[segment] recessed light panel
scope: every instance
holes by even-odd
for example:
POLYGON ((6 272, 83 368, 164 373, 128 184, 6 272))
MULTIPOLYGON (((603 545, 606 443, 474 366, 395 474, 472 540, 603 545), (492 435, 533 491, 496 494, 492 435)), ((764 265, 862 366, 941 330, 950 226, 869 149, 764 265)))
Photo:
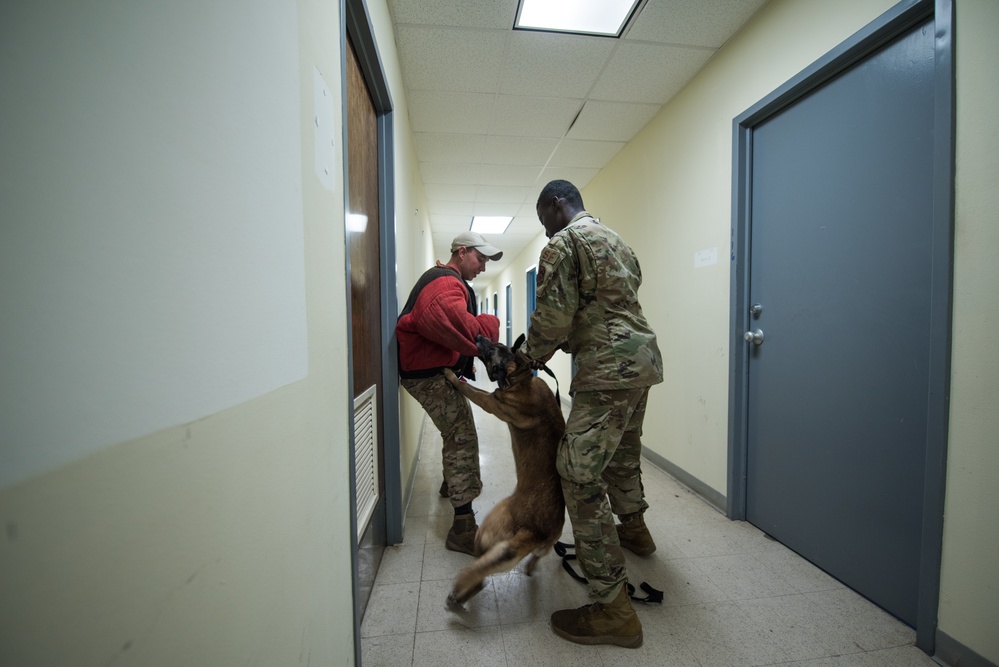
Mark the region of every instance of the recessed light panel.
POLYGON ((639 0, 520 0, 517 17, 514 25, 514 29, 536 30, 619 37, 639 0))
POLYGON ((470 231, 476 232, 482 234, 503 234, 512 221, 512 217, 506 216, 474 216, 471 224, 470 231))

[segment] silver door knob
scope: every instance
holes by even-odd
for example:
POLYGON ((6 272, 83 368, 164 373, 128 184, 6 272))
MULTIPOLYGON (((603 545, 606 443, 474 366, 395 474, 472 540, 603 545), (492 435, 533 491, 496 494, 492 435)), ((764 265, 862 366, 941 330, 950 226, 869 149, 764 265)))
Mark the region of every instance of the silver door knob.
POLYGON ((753 343, 758 346, 762 344, 764 340, 764 333, 759 328, 754 331, 749 331, 745 332, 744 337, 745 341, 753 343))

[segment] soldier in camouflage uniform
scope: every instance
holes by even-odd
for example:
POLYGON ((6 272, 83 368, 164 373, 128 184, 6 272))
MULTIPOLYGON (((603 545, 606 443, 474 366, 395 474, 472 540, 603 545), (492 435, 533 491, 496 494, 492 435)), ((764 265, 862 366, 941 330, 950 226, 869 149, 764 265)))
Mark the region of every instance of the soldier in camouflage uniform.
POLYGON ((439 494, 449 498, 454 510, 454 519, 445 541, 446 549, 474 555, 474 539, 477 529, 471 502, 482 492, 477 434, 469 402, 444 377, 443 370, 450 369, 460 376, 474 379, 474 359, 478 352, 475 339, 481 334, 494 343, 498 341, 499 321, 494 315, 477 313, 477 299, 468 282, 484 270, 488 260, 499 260, 503 253, 489 244, 478 233, 464 232, 452 241, 450 260, 446 264, 438 263, 424 273, 413 288, 396 325, 401 384, 425 409, 442 436, 442 464, 444 479, 439 494))
POLYGON ((649 387, 663 380, 661 355, 654 335, 636 298, 642 274, 634 251, 616 234, 585 211, 579 191, 568 181, 553 181, 544 187, 537 203, 537 213, 550 240, 540 256, 537 280, 537 303, 522 350, 539 364, 548 360, 557 348, 572 353, 577 369, 569 391, 574 401, 559 448, 557 465, 574 534, 577 555, 595 604, 577 609, 556 611, 550 619, 555 634, 579 643, 639 647, 642 642, 642 629, 626 591, 627 576, 622 546, 644 556, 654 552, 655 544, 642 518, 647 505, 641 479, 641 435, 649 387), (623 520, 615 527, 614 514, 623 520))

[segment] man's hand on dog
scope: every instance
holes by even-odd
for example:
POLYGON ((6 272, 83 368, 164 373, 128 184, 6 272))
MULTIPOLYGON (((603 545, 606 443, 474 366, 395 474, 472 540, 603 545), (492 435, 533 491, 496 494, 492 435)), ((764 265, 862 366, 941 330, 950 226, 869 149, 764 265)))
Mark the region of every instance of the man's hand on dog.
POLYGON ((537 370, 542 369, 546 364, 554 355, 554 350, 540 359, 533 359, 529 362, 532 369, 537 370))

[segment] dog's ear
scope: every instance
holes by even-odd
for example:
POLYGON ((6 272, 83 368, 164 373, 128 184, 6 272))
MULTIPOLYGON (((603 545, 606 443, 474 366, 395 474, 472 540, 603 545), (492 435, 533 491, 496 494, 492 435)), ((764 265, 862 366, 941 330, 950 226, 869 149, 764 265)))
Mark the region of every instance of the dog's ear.
POLYGON ((518 350, 525 340, 525 334, 520 334, 516 340, 512 349, 515 351, 518 350))

